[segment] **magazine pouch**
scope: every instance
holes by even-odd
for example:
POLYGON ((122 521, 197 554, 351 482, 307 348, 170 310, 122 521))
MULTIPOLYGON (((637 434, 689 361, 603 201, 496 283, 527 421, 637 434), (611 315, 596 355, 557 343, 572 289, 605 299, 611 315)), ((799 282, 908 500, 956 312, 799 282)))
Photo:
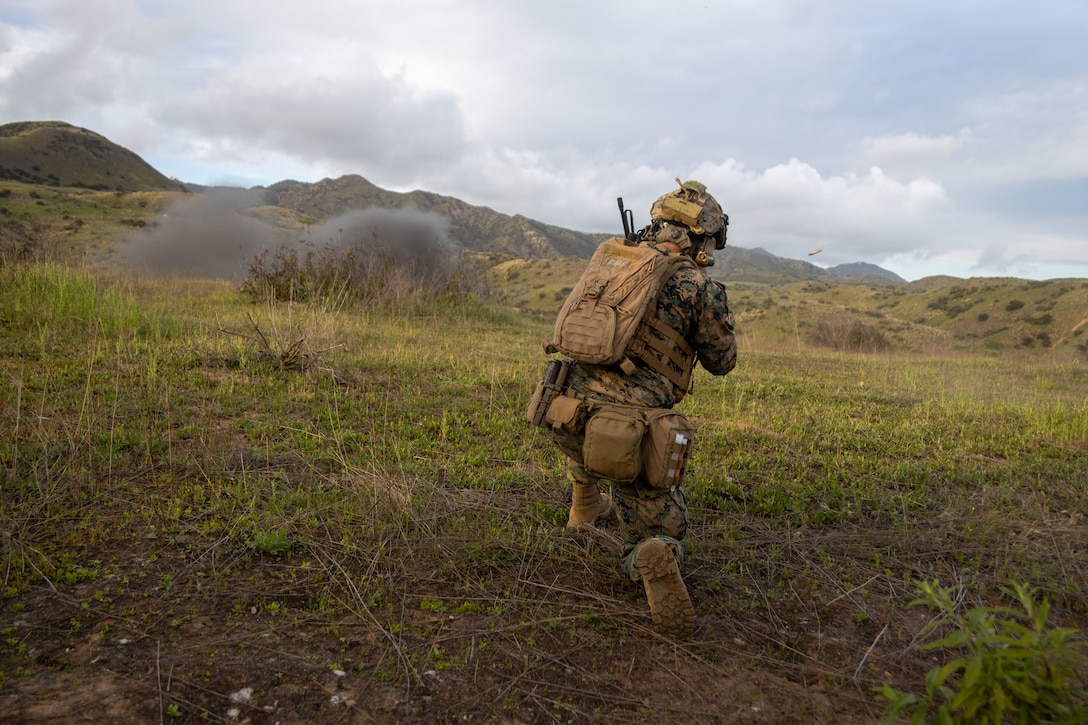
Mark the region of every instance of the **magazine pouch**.
POLYGON ((531 398, 527 410, 527 418, 530 423, 537 426, 544 426, 547 412, 555 398, 564 392, 566 379, 572 366, 572 360, 549 360, 545 367, 541 380, 537 385, 531 398))

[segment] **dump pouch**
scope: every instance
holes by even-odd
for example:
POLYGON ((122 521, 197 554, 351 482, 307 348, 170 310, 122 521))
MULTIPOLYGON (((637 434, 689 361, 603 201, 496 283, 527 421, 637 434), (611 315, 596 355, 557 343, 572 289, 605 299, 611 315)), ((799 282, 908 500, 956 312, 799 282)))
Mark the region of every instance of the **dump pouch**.
POLYGON ((683 415, 668 409, 653 409, 646 412, 646 435, 641 448, 642 470, 643 477, 652 487, 664 489, 681 486, 688 462, 694 444, 695 428, 683 415))
POLYGON ((592 415, 586 423, 583 450, 584 467, 591 474, 616 483, 630 483, 638 477, 642 470, 642 458, 641 451, 646 429, 642 411, 635 409, 606 408, 592 415))

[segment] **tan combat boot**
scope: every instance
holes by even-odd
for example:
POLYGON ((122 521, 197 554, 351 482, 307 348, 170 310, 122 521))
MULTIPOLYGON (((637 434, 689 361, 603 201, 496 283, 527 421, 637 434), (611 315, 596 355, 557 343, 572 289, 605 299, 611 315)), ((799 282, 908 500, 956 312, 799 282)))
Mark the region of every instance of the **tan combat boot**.
POLYGON ((651 539, 640 544, 636 550, 635 566, 642 577, 655 631, 659 633, 684 638, 693 635, 695 619, 694 610, 680 572, 675 556, 667 543, 659 539, 651 539))
POLYGON ((572 481, 572 503, 566 528, 570 530, 575 530, 585 524, 591 524, 608 517, 613 512, 613 504, 610 496, 600 491, 599 483, 585 484, 572 481))

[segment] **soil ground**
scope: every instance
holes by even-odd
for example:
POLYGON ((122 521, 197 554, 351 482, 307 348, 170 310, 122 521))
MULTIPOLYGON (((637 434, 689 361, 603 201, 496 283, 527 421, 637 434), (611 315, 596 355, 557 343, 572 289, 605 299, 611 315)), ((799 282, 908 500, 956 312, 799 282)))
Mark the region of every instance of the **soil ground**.
MULTIPOLYGON (((684 574, 697 612, 697 630, 692 640, 678 641, 654 634, 641 586, 625 579, 615 566, 616 540, 607 528, 577 535, 541 528, 533 550, 453 576, 442 561, 459 542, 390 543, 384 560, 399 562, 386 575, 389 594, 381 605, 333 616, 322 614, 312 601, 311 582, 300 576, 295 557, 257 557, 176 537, 166 541, 133 532, 114 541, 112 549, 87 549, 111 572, 103 578, 74 584, 42 583, 7 601, 0 622, 9 639, 7 679, 0 691, 0 721, 12 723, 112 722, 381 723, 412 722, 550 722, 873 723, 881 713, 871 689, 886 678, 914 677, 925 664, 910 640, 926 618, 879 597, 871 597, 859 617, 856 592, 834 592, 784 576, 773 604, 759 573, 737 576, 734 591, 723 590, 697 550, 684 574), (152 589, 112 586, 123 580, 158 583, 152 589), (571 572, 572 554, 582 554, 579 569, 571 572), (467 580, 477 596, 465 597, 467 580)), ((802 560, 813 549, 856 538, 856 531, 799 532, 793 553, 802 560)), ((704 523, 691 536, 709 553, 723 529, 704 523)), ((759 530, 749 529, 750 552, 760 549, 759 530)), ((465 497, 451 494, 446 507, 465 497)), ((463 501, 468 510, 483 502, 463 501)))

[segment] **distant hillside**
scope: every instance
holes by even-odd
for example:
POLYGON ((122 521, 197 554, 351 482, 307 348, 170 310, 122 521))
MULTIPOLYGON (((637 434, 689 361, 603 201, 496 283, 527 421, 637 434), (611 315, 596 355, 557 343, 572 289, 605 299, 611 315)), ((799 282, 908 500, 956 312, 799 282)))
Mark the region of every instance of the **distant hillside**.
MULTIPOLYGON (((422 191, 401 193, 384 190, 357 174, 312 183, 283 181, 266 188, 258 187, 252 191, 260 196, 262 203, 294 211, 320 221, 350 210, 374 208, 407 208, 440 214, 450 220, 449 234, 452 240, 467 250, 500 254, 519 259, 588 259, 601 242, 613 235, 584 233, 542 223, 520 215, 509 216, 486 207, 474 206, 454 198, 422 191)), ((857 263, 827 270, 804 261, 782 258, 763 250, 728 246, 717 254, 714 276, 729 279, 741 278, 757 282, 782 283, 804 280, 839 281, 844 276, 856 281, 880 284, 905 283, 898 275, 871 264, 857 263)))
POLYGON ((185 187, 160 173, 134 153, 91 131, 62 122, 46 121, 13 123, 0 126, 0 178, 47 186, 84 188, 102 191, 182 191, 185 187))
POLYGON ((611 235, 582 233, 542 223, 520 215, 511 216, 497 212, 487 207, 475 206, 454 198, 423 191, 403 193, 383 190, 357 174, 312 183, 282 181, 267 188, 265 197, 269 204, 297 211, 321 221, 348 211, 378 207, 392 209, 410 208, 418 211, 438 213, 450 219, 449 236, 454 242, 469 250, 495 252, 534 259, 564 257, 588 258, 599 243, 611 235))
POLYGON ((907 283, 900 276, 872 264, 858 263, 825 269, 805 261, 780 257, 761 248, 747 249, 730 245, 715 254, 716 264, 711 270, 711 276, 724 281, 737 280, 765 284, 784 284, 801 281, 815 281, 833 284, 847 282, 884 286, 907 283))
POLYGON ((907 281, 895 273, 870 263, 862 262, 854 262, 856 263, 841 264, 827 269, 828 272, 836 276, 843 277, 873 278, 884 279, 899 283, 906 283, 907 281))
MULTIPOLYGON (((888 350, 942 354, 952 351, 986 352, 998 357, 1011 351, 1065 356, 1074 361, 1088 358, 1088 280, 1071 279, 1036 282, 1010 278, 963 279, 938 275, 906 284, 875 277, 839 276, 803 261, 783 259, 765 251, 730 247, 719 252, 712 274, 726 283, 738 323, 738 332, 747 350, 799 349, 836 333, 886 341, 888 350)), ((268 204, 270 191, 208 190, 208 195, 176 192, 109 192, 67 187, 51 187, 0 179, 0 260, 65 257, 114 269, 131 268, 129 252, 143 244, 174 238, 180 252, 197 253, 216 243, 238 246, 244 239, 293 238, 314 218, 298 211, 268 204), (202 225, 188 226, 194 211, 206 217, 202 225)), ((586 264, 586 259, 572 256, 543 258, 470 250, 467 256, 489 281, 491 301, 505 303, 543 322, 551 321, 586 264)), ((241 257, 239 270, 253 257, 241 257)))
MULTIPOLYGON (((448 233, 492 283, 494 297, 543 320, 552 319, 598 243, 611 235, 581 233, 424 191, 401 193, 384 190, 356 174, 310 183, 286 180, 270 186, 249 189, 184 186, 161 175, 134 154, 89 131, 56 121, 0 125, 0 253, 4 258, 64 256, 108 264, 126 262, 121 247, 173 235, 190 251, 220 244, 216 251, 239 247, 239 228, 257 240, 300 239, 308 228, 348 212, 374 208, 408 209, 439 214, 449 220, 448 233), (185 210, 202 218, 204 226, 188 227, 185 210), (196 233, 205 246, 192 245, 196 233)), ((1078 360, 1088 354, 1088 281, 1075 279, 1035 282, 1013 279, 931 277, 908 284, 898 275, 863 261, 824 269, 806 261, 781 258, 763 249, 732 246, 718 252, 711 274, 727 284, 738 319, 738 331, 752 347, 799 346, 840 330, 885 340, 890 349, 923 352, 976 349, 999 355, 1010 350, 1064 352, 1078 360)))
POLYGON ((711 270, 712 276, 724 280, 745 279, 753 282, 768 283, 784 283, 802 280, 822 280, 831 277, 826 270, 804 261, 781 258, 761 248, 747 249, 727 244, 726 249, 715 252, 715 265, 711 270))

